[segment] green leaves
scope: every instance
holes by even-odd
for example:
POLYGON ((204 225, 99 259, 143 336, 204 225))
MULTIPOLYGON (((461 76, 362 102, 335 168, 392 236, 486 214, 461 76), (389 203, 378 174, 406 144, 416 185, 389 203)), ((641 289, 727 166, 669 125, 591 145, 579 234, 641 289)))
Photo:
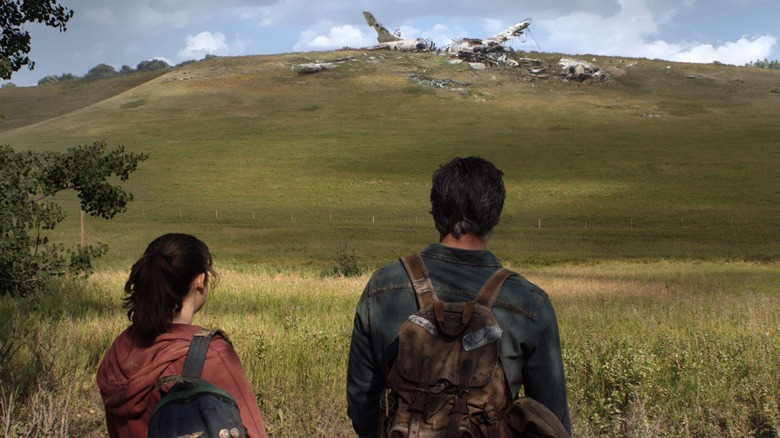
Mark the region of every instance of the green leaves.
POLYGON ((126 210, 127 204, 133 196, 109 181, 116 179, 125 181, 149 155, 126 152, 122 145, 108 151, 106 142, 96 142, 91 145, 68 149, 67 153, 22 151, 17 153, 9 146, 0 146, 0 295, 23 296, 42 290, 48 278, 66 275, 86 277, 91 273, 91 260, 105 253, 108 247, 104 244, 66 249, 64 245, 50 242, 43 232, 52 229, 65 218, 62 209, 50 199, 60 191, 74 189, 79 198, 82 210, 91 215, 109 219, 126 210))
POLYGON ((73 17, 74 11, 57 4, 56 0, 28 0, 14 1, 0 0, 0 46, 0 79, 10 79, 13 72, 17 71, 26 64, 32 69, 35 65, 27 56, 31 49, 30 42, 30 34, 22 27, 27 23, 38 22, 65 32, 68 20, 73 17))

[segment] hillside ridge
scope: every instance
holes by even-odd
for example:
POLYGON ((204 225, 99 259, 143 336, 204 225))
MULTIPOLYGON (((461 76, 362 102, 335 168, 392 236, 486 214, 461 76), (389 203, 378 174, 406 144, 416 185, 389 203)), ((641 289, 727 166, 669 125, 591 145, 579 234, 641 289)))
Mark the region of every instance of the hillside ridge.
MULTIPOLYGON (((646 79, 632 80, 633 70, 641 70, 646 77, 652 71, 657 75, 678 80, 685 78, 686 86, 698 82, 705 82, 707 86, 726 87, 751 83, 741 88, 762 88, 764 97, 777 97, 780 86, 780 71, 712 64, 690 64, 636 58, 581 56, 550 54, 529 54, 530 59, 544 61, 547 75, 531 75, 529 66, 507 67, 488 67, 483 70, 475 70, 467 64, 447 65, 448 58, 433 53, 417 54, 378 51, 339 51, 216 58, 163 71, 141 72, 95 80, 83 80, 32 87, 0 89, 0 114, 4 114, 5 122, 0 125, 0 132, 26 127, 81 111, 89 111, 90 107, 109 108, 118 103, 126 108, 143 104, 144 96, 165 92, 166 84, 173 85, 180 81, 223 81, 232 77, 238 81, 250 76, 261 79, 266 75, 282 72, 303 82, 314 75, 295 74, 296 65, 314 62, 318 63, 340 58, 346 53, 354 59, 336 64, 334 70, 353 64, 376 64, 378 69, 359 74, 375 74, 380 77, 397 76, 386 80, 390 83, 405 75, 408 80, 415 79, 424 86, 445 88, 448 80, 456 86, 466 84, 478 93, 486 90, 497 81, 504 80, 532 83, 545 87, 576 87, 579 93, 594 85, 609 86, 622 85, 632 87, 637 93, 664 95, 673 94, 668 82, 646 79), (596 79, 589 79, 582 82, 561 80, 560 75, 561 66, 555 66, 559 59, 573 59, 598 66, 604 74, 596 79), (416 60, 414 65, 404 65, 398 60, 416 60)), ((344 76, 338 70, 316 74, 344 76)), ((522 90, 508 88, 509 92, 518 92, 522 90)), ((760 91, 753 98, 763 97, 760 91)))
MULTIPOLYGON (((141 252, 138 246, 165 231, 180 230, 201 235, 228 258, 272 265, 322 265, 343 247, 353 248, 369 263, 388 260, 435 238, 428 211, 430 172, 455 156, 479 155, 496 162, 506 175, 507 199, 494 250, 511 263, 549 263, 606 259, 708 259, 775 260, 780 226, 780 123, 779 71, 733 66, 672 63, 656 60, 583 56, 565 56, 593 63, 608 74, 605 80, 565 81, 552 70, 563 54, 522 54, 544 60, 549 76, 544 79, 522 67, 496 67, 480 69, 433 54, 345 51, 216 58, 153 75, 119 77, 74 84, 0 90, 0 110, 7 122, 0 124, 0 142, 18 149, 60 150, 100 140, 150 155, 124 187, 135 196, 127 212, 109 222, 89 221, 88 241, 109 242, 116 258, 141 252), (336 66, 309 75, 297 72, 299 64, 333 62, 336 66)), ((70 218, 55 231, 55 238, 79 241, 78 202, 68 195, 58 196, 70 218)))

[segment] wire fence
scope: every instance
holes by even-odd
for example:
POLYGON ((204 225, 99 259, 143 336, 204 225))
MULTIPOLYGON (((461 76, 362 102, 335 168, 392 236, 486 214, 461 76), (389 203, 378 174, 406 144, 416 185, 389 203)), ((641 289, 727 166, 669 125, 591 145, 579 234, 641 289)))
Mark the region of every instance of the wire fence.
MULTIPOLYGON (((384 206, 373 208, 369 206, 352 209, 345 209, 335 205, 331 210, 320 207, 308 209, 286 209, 279 205, 267 206, 248 206, 242 203, 218 202, 195 203, 179 206, 163 201, 136 201, 128 205, 128 210, 114 218, 115 222, 132 224, 147 222, 235 226, 302 225, 364 226, 383 225, 433 227, 433 219, 427 211, 429 206, 391 208, 384 206)), ((763 219, 749 216, 731 216, 716 212, 657 213, 652 216, 639 214, 635 215, 618 214, 607 216, 594 213, 577 215, 528 211, 528 214, 504 213, 498 227, 543 230, 559 230, 576 229, 596 231, 609 230, 729 230, 757 232, 766 231, 780 231, 780 218, 763 219)), ((79 221, 79 201, 74 200, 56 200, 66 212, 68 221, 79 221)), ((86 223, 103 219, 87 217, 86 223)))
MULTIPOLYGON (((312 225, 368 225, 377 224, 433 226, 433 220, 430 214, 417 214, 401 211, 390 211, 386 209, 373 213, 369 211, 350 211, 302 210, 288 211, 255 209, 202 207, 196 210, 181 208, 166 209, 157 207, 138 206, 118 216, 115 220, 121 223, 157 222, 247 226, 273 224, 282 226, 291 224, 312 225)), ((780 229, 778 221, 765 221, 760 223, 752 218, 729 218, 721 216, 703 215, 691 215, 645 217, 638 215, 634 217, 607 217, 585 216, 579 217, 555 215, 530 215, 524 216, 505 215, 501 219, 499 227, 545 230, 555 229, 616 230, 670 229, 709 230, 713 229, 724 230, 767 228, 780 229)))

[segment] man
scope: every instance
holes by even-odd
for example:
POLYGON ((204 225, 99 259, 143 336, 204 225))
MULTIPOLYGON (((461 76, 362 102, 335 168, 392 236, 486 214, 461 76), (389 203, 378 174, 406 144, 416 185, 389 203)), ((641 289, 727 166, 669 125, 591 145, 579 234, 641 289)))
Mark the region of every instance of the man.
MULTIPOLYGON (((491 163, 479 157, 455 158, 439 168, 433 175, 430 199, 436 228, 440 234, 440 242, 427 247, 420 252, 439 299, 443 301, 471 301, 482 285, 501 265, 497 258, 487 250, 487 241, 494 226, 498 224, 505 197, 502 172, 491 163)), ((525 395, 542 403, 559 418, 567 431, 571 431, 557 320, 548 296, 543 290, 518 275, 507 278, 492 310, 503 332, 499 345, 505 372, 515 399, 523 386, 525 395)), ((366 286, 356 309, 348 366, 347 385, 348 412, 354 429, 361 438, 377 436, 381 395, 384 391, 386 367, 397 352, 397 340, 400 323, 419 310, 411 282, 400 260, 376 271, 366 286)))

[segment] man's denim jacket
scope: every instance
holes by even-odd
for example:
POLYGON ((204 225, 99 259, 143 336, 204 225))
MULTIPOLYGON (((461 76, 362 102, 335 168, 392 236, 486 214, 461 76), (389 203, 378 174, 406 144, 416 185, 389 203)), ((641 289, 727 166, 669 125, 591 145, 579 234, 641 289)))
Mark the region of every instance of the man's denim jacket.
MULTIPOLYGON (((512 276, 507 279, 493 307, 493 311, 503 331, 500 348, 504 368, 511 387, 513 397, 517 397, 522 386, 525 394, 541 402, 560 418, 567 430, 571 430, 557 319, 548 296, 543 290, 520 276, 512 276)), ((348 414, 359 437, 376 437, 378 422, 379 400, 384 388, 386 368, 396 353, 398 332, 400 323, 419 310, 411 283, 400 261, 377 270, 368 282, 357 305, 348 364, 347 387, 348 414)), ((420 251, 439 299, 443 301, 464 301, 472 299, 489 276, 502 265, 491 252, 459 249, 439 244, 433 244, 420 251)))

